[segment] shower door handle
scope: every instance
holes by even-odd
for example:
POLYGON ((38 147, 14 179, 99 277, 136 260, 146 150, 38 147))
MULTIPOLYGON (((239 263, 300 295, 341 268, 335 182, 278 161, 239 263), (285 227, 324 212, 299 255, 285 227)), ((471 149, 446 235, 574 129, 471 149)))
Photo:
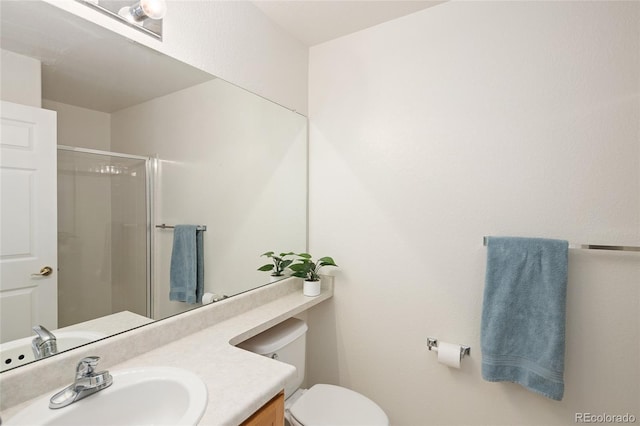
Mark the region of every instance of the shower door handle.
POLYGON ((42 268, 39 273, 34 273, 30 275, 33 277, 44 277, 48 276, 52 274, 53 270, 51 267, 47 266, 46 266, 42 268))

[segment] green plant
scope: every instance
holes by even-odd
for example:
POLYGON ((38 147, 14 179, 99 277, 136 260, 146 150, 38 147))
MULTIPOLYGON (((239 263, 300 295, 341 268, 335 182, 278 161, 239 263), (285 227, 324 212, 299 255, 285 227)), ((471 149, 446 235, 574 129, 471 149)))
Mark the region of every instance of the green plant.
POLYGON ((293 276, 303 278, 308 281, 317 281, 320 279, 319 274, 320 269, 325 266, 332 266, 336 267, 338 266, 332 258, 327 256, 320 258, 314 262, 311 255, 307 253, 302 253, 297 255, 300 259, 296 259, 296 263, 291 264, 289 268, 294 271, 293 276))
POLYGON ((269 251, 261 255, 271 258, 273 263, 263 265, 263 266, 257 269, 260 271, 273 271, 271 275, 274 276, 282 276, 284 271, 294 260, 284 258, 288 256, 296 254, 292 252, 284 253, 280 253, 279 256, 275 256, 273 251, 269 251))

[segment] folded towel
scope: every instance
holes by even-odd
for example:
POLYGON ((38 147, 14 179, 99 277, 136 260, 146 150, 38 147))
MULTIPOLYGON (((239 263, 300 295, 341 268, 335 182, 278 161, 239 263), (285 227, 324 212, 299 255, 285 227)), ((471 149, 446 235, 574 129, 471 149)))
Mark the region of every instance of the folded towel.
POLYGON ((174 236, 171 260, 170 275, 170 300, 185 302, 190 304, 201 303, 204 287, 204 273, 203 240, 202 231, 197 230, 197 226, 193 225, 176 225, 174 229, 174 236))
POLYGON ((487 245, 487 266, 481 329, 482 375, 486 381, 508 381, 517 383, 530 390, 555 400, 561 400, 564 392, 563 374, 564 370, 566 294, 568 245, 567 241, 508 237, 489 237, 487 245))

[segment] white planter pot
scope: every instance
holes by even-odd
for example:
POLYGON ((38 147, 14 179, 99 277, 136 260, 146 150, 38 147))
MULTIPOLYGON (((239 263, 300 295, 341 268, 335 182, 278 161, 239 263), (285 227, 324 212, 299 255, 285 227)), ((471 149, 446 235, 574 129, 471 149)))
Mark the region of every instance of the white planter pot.
POLYGON ((321 286, 321 282, 320 280, 316 281, 306 281, 305 279, 303 289, 303 294, 306 296, 313 296, 311 297, 318 296, 320 293, 321 286))
POLYGON ((283 279, 287 277, 285 275, 273 276, 275 275, 270 275, 270 281, 268 282, 272 283, 283 279))

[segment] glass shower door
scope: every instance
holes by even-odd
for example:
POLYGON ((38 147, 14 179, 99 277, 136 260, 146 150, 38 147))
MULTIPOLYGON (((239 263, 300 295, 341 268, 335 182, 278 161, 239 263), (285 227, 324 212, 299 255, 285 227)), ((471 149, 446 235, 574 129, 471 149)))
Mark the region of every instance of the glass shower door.
POLYGON ((58 147, 58 227, 59 285, 58 298, 59 328, 123 311, 128 311, 150 317, 149 213, 148 176, 148 158, 66 147, 58 147))

